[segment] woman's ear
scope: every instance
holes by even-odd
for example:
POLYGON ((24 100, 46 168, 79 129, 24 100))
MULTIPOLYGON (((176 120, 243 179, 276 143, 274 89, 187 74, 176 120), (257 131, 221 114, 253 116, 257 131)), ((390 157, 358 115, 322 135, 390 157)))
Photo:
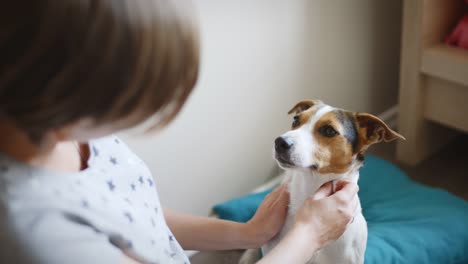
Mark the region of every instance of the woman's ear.
POLYGON ((288 114, 293 114, 291 113, 297 114, 307 110, 308 109, 315 105, 323 104, 323 102, 315 99, 316 100, 303 100, 297 103, 292 109, 288 111, 288 114))

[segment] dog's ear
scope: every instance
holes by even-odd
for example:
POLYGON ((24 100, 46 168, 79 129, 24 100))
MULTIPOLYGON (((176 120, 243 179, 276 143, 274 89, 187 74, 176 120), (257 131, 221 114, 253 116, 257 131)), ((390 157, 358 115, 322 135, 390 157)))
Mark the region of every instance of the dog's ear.
POLYGON ((377 117, 370 114, 364 113, 357 113, 355 114, 357 126, 357 130, 359 137, 360 152, 365 150, 368 146, 382 141, 389 142, 399 138, 405 140, 403 136, 389 128, 382 120, 377 117))
POLYGON ((288 111, 288 114, 293 114, 291 113, 297 114, 302 112, 310 108, 315 105, 322 104, 323 104, 323 102, 319 100, 301 100, 303 101, 298 102, 295 106, 288 111))

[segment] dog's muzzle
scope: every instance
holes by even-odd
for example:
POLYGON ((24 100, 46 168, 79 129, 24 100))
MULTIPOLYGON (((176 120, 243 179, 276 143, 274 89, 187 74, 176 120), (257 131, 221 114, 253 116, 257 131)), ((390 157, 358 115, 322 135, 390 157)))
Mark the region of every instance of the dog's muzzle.
POLYGON ((290 158, 290 154, 293 147, 293 142, 291 141, 287 138, 282 137, 278 137, 275 141, 275 153, 276 151, 275 157, 277 161, 284 165, 288 166, 292 166, 295 165, 291 162, 290 158))
POLYGON ((293 145, 293 143, 287 139, 286 139, 282 137, 278 137, 275 141, 275 151, 279 154, 286 154, 289 152, 293 145))

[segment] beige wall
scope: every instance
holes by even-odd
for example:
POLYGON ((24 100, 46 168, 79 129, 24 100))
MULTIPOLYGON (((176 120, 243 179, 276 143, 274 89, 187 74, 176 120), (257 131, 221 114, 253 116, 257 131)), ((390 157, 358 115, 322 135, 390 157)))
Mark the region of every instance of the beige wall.
POLYGON ((155 176, 162 202, 165 206, 205 216, 214 204, 247 192, 273 174, 276 166, 272 159, 272 143, 276 136, 288 129, 291 119, 285 112, 300 98, 321 98, 334 105, 356 110, 378 113, 396 103, 401 5, 400 1, 380 1, 370 0, 356 1, 311 0, 294 1, 264 0, 220 1, 196 0, 196 5, 200 18, 203 50, 201 75, 196 89, 176 121, 158 135, 135 138, 126 135, 127 141, 148 164, 155 176))
POLYGON ((308 40, 310 60, 307 61, 307 77, 313 90, 311 93, 325 99, 326 101, 344 108, 360 111, 369 111, 375 113, 379 113, 397 103, 399 60, 402 5, 401 1, 367 0, 340 1, 336 0, 312 0, 306 1, 308 22, 310 33, 308 40))

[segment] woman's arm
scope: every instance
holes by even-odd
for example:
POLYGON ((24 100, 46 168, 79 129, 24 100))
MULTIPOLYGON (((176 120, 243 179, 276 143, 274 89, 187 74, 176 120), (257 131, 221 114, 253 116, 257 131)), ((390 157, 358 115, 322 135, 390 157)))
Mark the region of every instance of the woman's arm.
POLYGON ((164 209, 164 214, 167 224, 182 247, 187 250, 221 250, 234 249, 257 248, 273 237, 279 231, 283 224, 286 216, 289 197, 287 190, 286 185, 282 185, 267 196, 259 207, 254 217, 248 223, 240 223, 212 218, 193 216, 164 209))
POLYGON ((212 218, 195 216, 184 214, 170 210, 164 208, 164 214, 169 227, 178 241, 185 250, 214 250, 237 249, 251 246, 255 247, 256 245, 255 230, 250 230, 246 224, 212 218))

